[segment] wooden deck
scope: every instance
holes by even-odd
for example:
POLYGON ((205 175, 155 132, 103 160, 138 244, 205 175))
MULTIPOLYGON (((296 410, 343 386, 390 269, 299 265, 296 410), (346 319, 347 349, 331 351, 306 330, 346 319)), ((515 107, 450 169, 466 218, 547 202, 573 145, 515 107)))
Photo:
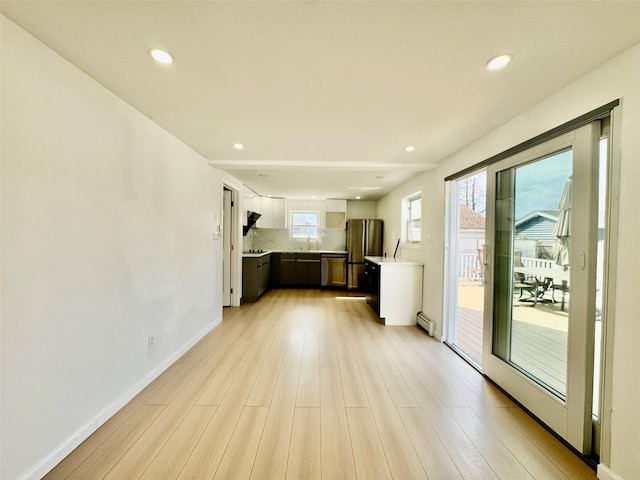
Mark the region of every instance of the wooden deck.
MULTIPOLYGON (((514 300, 512 331, 511 361, 562 394, 566 392, 567 344, 568 320, 567 304, 562 312, 559 303, 539 303, 534 306, 530 303, 518 301, 517 295, 514 300)), ((484 288, 481 283, 465 281, 459 282, 458 299, 458 318, 456 336, 456 346, 480 366, 482 362, 482 339, 484 288)))

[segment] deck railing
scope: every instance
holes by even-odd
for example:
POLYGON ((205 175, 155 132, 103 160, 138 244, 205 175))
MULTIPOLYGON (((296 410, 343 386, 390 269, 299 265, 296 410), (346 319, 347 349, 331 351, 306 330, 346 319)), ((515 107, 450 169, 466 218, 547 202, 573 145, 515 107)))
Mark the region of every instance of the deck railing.
POLYGON ((478 280, 482 279, 482 271, 480 263, 478 254, 459 254, 459 279, 474 280, 478 280))
MULTIPOLYGON (((469 281, 482 279, 482 270, 478 254, 459 254, 459 279, 469 280, 469 281)), ((535 268, 553 268, 555 264, 553 260, 528 257, 521 257, 522 264, 524 267, 535 268)))

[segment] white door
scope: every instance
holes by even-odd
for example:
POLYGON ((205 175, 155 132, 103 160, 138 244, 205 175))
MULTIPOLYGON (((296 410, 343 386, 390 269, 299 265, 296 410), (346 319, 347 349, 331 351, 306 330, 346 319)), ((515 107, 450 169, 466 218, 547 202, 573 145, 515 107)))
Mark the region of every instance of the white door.
POLYGON ((483 372, 583 454, 591 453, 592 429, 591 417, 593 386, 598 183, 598 145, 601 122, 594 122, 494 164, 487 168, 487 256, 484 329, 483 372))

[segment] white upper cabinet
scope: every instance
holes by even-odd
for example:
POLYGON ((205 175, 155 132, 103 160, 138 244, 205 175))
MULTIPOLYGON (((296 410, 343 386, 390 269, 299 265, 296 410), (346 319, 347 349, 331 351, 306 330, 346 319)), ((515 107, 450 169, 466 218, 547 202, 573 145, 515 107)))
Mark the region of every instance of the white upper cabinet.
POLYGON ((259 219, 256 225, 259 228, 268 228, 279 229, 286 228, 286 200, 279 198, 260 197, 260 210, 257 211, 262 215, 259 219))

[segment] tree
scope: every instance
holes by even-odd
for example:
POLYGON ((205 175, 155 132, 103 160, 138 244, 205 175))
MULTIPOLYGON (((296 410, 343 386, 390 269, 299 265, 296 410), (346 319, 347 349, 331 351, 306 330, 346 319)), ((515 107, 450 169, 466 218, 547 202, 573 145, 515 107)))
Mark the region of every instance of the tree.
POLYGON ((458 181, 458 187, 460 203, 483 215, 486 213, 486 172, 482 172, 458 181))

